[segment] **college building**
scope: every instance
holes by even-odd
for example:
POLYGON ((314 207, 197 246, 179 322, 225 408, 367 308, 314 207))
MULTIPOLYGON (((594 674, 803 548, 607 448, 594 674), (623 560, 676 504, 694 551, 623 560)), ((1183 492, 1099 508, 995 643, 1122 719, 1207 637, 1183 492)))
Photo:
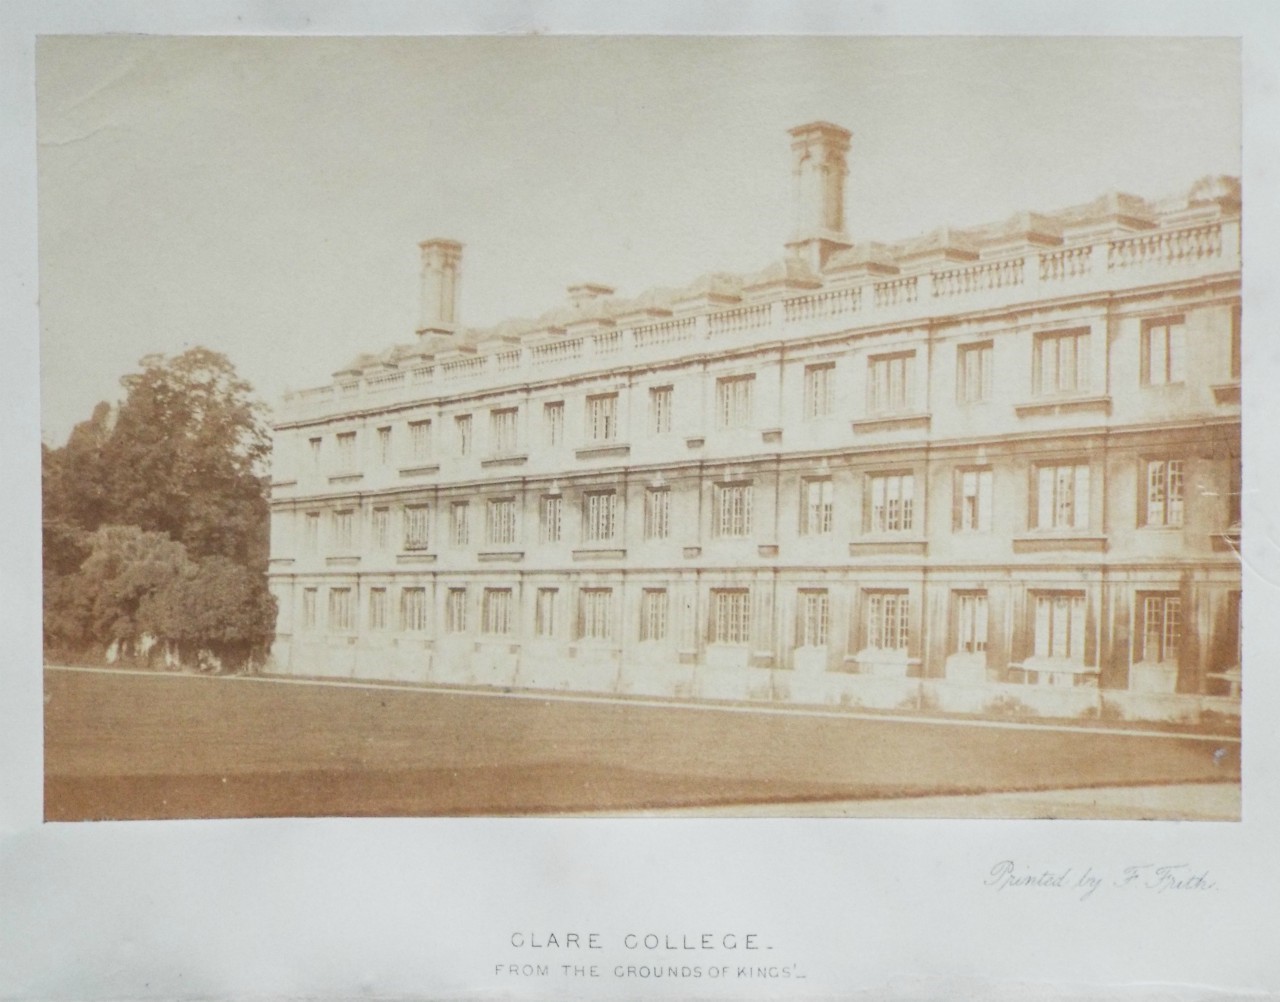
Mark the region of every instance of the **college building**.
POLYGON ((796 227, 779 260, 755 275, 709 273, 687 285, 622 299, 598 283, 570 286, 566 302, 536 318, 472 330, 456 315, 462 246, 445 238, 422 242, 422 314, 414 342, 360 355, 324 386, 289 395, 275 419, 270 580, 280 607, 272 670, 288 674, 663 697, 1049 717, 1184 720, 1240 713, 1240 190, 1236 178, 1204 178, 1179 196, 1154 201, 1114 192, 1086 204, 888 244, 855 240, 846 226, 844 196, 850 133, 827 122, 791 129, 796 227))

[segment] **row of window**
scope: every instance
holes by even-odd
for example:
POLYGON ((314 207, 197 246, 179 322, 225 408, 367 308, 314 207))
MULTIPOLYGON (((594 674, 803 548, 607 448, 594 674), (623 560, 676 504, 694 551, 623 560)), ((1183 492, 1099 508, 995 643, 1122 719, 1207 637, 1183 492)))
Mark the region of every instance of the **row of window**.
MULTIPOLYGON (((1083 592, 1035 592, 1031 609, 1034 656, 1082 663, 1085 643, 1085 598, 1083 592)), ((1150 663, 1177 663, 1182 643, 1182 598, 1177 592, 1139 592, 1135 601, 1134 661, 1150 663)), ((909 645, 911 602, 906 590, 868 590, 864 592, 862 644, 871 649, 905 652, 909 645)), ((746 645, 752 640, 751 592, 744 588, 712 590, 707 639, 715 644, 746 645)), ((988 602, 985 591, 959 591, 952 593, 951 651, 975 655, 987 651, 989 623, 988 602)), ((793 638, 797 647, 827 647, 830 641, 830 597, 827 588, 798 588, 793 638)), ((608 587, 579 588, 575 637, 584 640, 614 641, 614 592, 608 587)), ((487 636, 516 634, 515 592, 510 587, 483 588, 476 629, 487 636)), ((636 638, 643 643, 669 639, 670 603, 666 588, 644 588, 641 593, 636 638)), ((534 608, 534 636, 550 638, 561 632, 561 588, 538 588, 534 608)), ((400 588, 399 629, 419 633, 430 628, 426 589, 421 587, 400 588)), ((327 628, 335 632, 356 630, 355 590, 349 587, 329 587, 327 628)), ((449 588, 445 594, 444 629, 450 634, 470 631, 468 589, 449 588)), ((368 628, 375 631, 391 629, 391 591, 384 586, 368 589, 368 628)), ((303 590, 302 629, 318 628, 318 588, 303 590)))
MULTIPOLYGON (((1039 333, 1034 340, 1032 378, 1034 395, 1081 393, 1089 388, 1089 328, 1039 333)), ((1140 368, 1143 385, 1179 384, 1186 379, 1186 332, 1183 316, 1147 320, 1142 331, 1140 368)), ((910 411, 914 405, 913 382, 916 352, 912 350, 872 356, 868 360, 866 398, 869 417, 910 411)), ((956 360, 956 400, 963 404, 984 402, 992 398, 994 342, 987 340, 958 346, 956 360)), ((721 377, 716 381, 715 422, 718 430, 753 427, 754 374, 721 377)), ((805 419, 819 419, 835 415, 835 362, 822 362, 804 367, 803 412, 805 419)), ((587 442, 610 442, 619 435, 619 395, 615 392, 588 395, 585 402, 584 429, 587 442)), ((489 451, 497 455, 515 453, 519 447, 519 408, 502 407, 489 410, 489 451)), ((660 435, 673 431, 673 385, 649 387, 648 434, 660 435)), ((428 462, 436 452, 432 419, 409 421, 407 455, 398 458, 414 462, 428 462)), ((542 407, 542 443, 550 447, 565 444, 565 401, 545 402, 542 407)), ((336 434, 333 467, 340 472, 357 469, 356 431, 336 434)), ((453 417, 453 454, 465 457, 471 453, 474 440, 472 413, 453 417)), ((376 458, 383 466, 398 461, 393 452, 393 426, 376 428, 376 458)), ((310 459, 317 470, 321 464, 323 437, 309 438, 310 459)), ((1238 321, 1233 327, 1232 376, 1239 378, 1238 321)))
MULTIPOLYGON (((1031 482, 1030 528, 1052 530, 1089 529, 1090 466, 1086 463, 1069 462, 1037 465, 1031 482)), ((873 474, 866 478, 863 530, 872 533, 905 533, 918 531, 915 478, 911 472, 873 474)), ((1145 474, 1140 493, 1138 524, 1151 527, 1180 527, 1183 523, 1185 508, 1185 465, 1182 459, 1151 459, 1143 462, 1145 474)), ((953 486, 953 531, 986 532, 992 528, 993 470, 988 467, 957 468, 953 486)), ((738 538, 751 536, 754 486, 749 482, 715 483, 712 512, 712 532, 715 537, 738 538)), ((805 477, 801 487, 799 531, 802 536, 832 534, 835 526, 835 494, 832 476, 805 477)), ((586 492, 581 503, 582 537, 585 542, 615 541, 619 532, 618 492, 609 489, 586 492)), ((519 536, 519 503, 515 496, 490 499, 485 505, 484 542, 495 545, 515 545, 519 536)), ((671 489, 651 486, 644 493, 643 533, 646 540, 668 539, 671 531, 671 489)), ((411 503, 402 509, 404 550, 427 550, 431 544, 431 506, 411 503)), ((539 540, 544 543, 561 542, 564 524, 564 500, 560 494, 546 494, 539 498, 539 540)), ((449 506, 449 541, 454 547, 471 545, 471 501, 454 501, 449 506)), ((355 548, 356 509, 344 509, 332 513, 332 544, 339 550, 355 548)), ((391 507, 375 507, 372 511, 372 544, 382 551, 391 547, 391 507)), ((304 545, 309 552, 319 551, 321 513, 311 511, 305 515, 304 545)), ((1233 522, 1236 492, 1231 492, 1233 522)))

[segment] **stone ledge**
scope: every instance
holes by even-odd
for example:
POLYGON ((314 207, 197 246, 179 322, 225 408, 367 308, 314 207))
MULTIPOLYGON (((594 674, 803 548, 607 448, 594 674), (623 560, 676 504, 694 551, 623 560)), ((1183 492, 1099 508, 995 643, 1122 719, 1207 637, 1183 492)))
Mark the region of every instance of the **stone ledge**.
POLYGON ((630 455, 630 444, 608 444, 610 445, 588 446, 575 449, 575 455, 577 459, 624 458, 630 455))
POLYGON ((572 558, 576 561, 609 560, 624 559, 627 551, 621 548, 601 549, 593 548, 589 549, 576 549, 572 551, 572 558))
POLYGON ((524 551, 482 551, 477 554, 477 559, 481 562, 518 562, 524 559, 524 551))
POLYGON ((849 545, 849 556, 896 555, 926 556, 928 546, 927 539, 920 537, 911 537, 902 539, 881 538, 853 540, 849 545))
POLYGON ((1095 411, 1110 416, 1112 403, 1110 395, 1094 396, 1032 401, 1015 404, 1014 409, 1018 417, 1040 416, 1057 416, 1074 413, 1095 411))
POLYGON ((1013 548, 1015 553, 1029 553, 1063 551, 1106 552, 1108 545, 1107 537, 1102 535, 1072 534, 1017 535, 1013 539, 1013 548))
POLYGON ((865 434, 883 431, 929 430, 932 416, 928 413, 913 413, 911 414, 876 416, 852 421, 851 426, 855 434, 865 434))
POLYGON ((400 468, 399 473, 401 477, 407 477, 427 475, 439 472, 439 464, 429 464, 417 466, 400 468))
POLYGON ((419 563, 434 563, 437 559, 437 555, 433 553, 421 552, 404 552, 396 555, 396 563, 400 565, 419 563))
POLYGON ((494 456, 481 460, 481 467, 486 468, 524 465, 528 460, 528 454, 513 454, 509 455, 494 456))

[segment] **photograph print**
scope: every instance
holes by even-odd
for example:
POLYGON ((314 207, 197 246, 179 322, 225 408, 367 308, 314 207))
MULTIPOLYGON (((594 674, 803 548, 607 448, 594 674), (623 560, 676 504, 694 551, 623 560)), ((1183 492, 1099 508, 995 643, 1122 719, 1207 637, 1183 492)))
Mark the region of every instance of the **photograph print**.
POLYGON ((1241 84, 1238 40, 1181 38, 531 37, 301 38, 102 35, 41 37, 36 55, 43 430, 45 817, 50 820, 328 816, 576 815, 1239 819, 1241 807, 1241 367, 1241 84))

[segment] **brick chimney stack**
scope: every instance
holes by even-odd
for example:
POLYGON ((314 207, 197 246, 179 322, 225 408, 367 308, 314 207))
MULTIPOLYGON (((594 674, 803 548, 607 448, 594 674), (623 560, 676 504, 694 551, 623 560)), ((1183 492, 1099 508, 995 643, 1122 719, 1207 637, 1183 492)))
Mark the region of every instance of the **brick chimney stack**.
POLYGON ((788 131, 792 141, 794 190, 794 230, 792 238, 786 245, 793 255, 805 261, 813 272, 820 271, 830 256, 837 251, 852 246, 845 229, 844 184, 848 171, 846 159, 852 133, 836 125, 820 121, 799 126, 788 131))
POLYGON ((459 242, 447 239, 433 238, 420 243, 422 266, 422 285, 421 310, 417 333, 421 336, 432 334, 452 335, 457 329, 457 295, 462 247, 459 242))

